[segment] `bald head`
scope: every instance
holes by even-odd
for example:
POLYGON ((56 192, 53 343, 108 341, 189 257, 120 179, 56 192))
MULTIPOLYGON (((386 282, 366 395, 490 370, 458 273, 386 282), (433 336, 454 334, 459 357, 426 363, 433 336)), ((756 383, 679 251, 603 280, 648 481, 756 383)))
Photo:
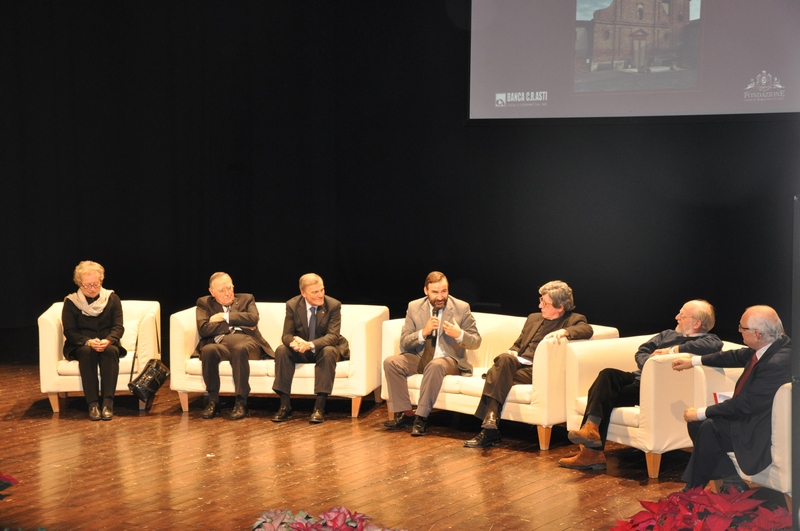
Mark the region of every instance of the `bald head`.
POLYGON ((757 350, 777 340, 783 335, 784 331, 782 323, 776 311, 771 307, 764 305, 758 305, 747 308, 740 321, 740 329, 744 341, 748 346, 757 350))

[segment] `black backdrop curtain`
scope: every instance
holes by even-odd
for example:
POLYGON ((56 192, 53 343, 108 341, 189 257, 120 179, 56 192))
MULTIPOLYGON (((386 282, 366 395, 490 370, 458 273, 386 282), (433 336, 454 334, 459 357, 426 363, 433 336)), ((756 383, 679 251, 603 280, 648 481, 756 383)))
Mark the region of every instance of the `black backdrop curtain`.
POLYGON ((746 305, 774 305, 789 328, 791 301, 792 197, 798 192, 800 120, 797 114, 780 115, 475 122, 468 121, 469 4, 468 0, 393 3, 342 1, 244 2, 7 2, 0 5, 0 155, 4 186, 2 215, 6 304, 0 310, 0 328, 31 326, 44 309, 73 290, 71 271, 81 259, 97 260, 107 268, 106 284, 123 298, 161 300, 163 316, 193 305, 214 270, 229 271, 238 291, 254 293, 259 301, 282 301, 297 293, 297 277, 311 270, 324 276, 328 294, 349 303, 387 304, 395 318, 403 315, 408 300, 421 296, 424 276, 435 268, 449 275, 452 294, 473 303, 473 310, 523 315, 536 310, 538 286, 551 279, 564 279, 574 288, 578 310, 593 322, 620 327, 622 335, 655 332, 674 325, 673 317, 688 298, 706 298, 718 308, 718 333, 726 340, 741 341, 735 327, 746 305))

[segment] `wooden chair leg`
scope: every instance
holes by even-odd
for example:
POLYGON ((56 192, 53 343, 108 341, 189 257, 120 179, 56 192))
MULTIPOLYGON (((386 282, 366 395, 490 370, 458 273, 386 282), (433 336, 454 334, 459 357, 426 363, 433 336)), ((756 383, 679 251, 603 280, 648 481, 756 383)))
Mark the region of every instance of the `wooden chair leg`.
POLYGON ((537 426, 540 450, 549 450, 552 432, 552 427, 537 426))
POLYGON ((188 412, 189 408, 188 399, 188 392, 183 392, 179 391, 178 393, 181 406, 183 412, 188 412))
POLYGON ((713 493, 720 493, 722 488, 723 480, 721 479, 716 479, 714 480, 710 480, 708 484, 706 485, 705 489, 713 493))
POLYGON ((661 454, 646 452, 646 461, 647 465, 648 475, 651 479, 657 479, 659 474, 661 457, 661 454))
POLYGON ((60 413, 60 405, 61 398, 58 393, 49 393, 48 396, 50 403, 52 409, 54 413, 60 413))
POLYGON ((356 418, 358 417, 360 410, 362 399, 362 397, 353 397, 351 404, 351 417, 356 418))
POLYGON ((789 513, 792 513, 792 497, 789 493, 784 493, 784 495, 787 507, 789 513))

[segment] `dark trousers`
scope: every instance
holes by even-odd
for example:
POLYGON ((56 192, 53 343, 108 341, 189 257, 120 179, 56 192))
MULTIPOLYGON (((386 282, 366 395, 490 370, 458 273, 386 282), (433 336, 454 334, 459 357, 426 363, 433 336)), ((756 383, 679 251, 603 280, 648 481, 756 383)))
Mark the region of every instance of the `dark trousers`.
POLYGON ((316 352, 308 351, 300 353, 281 344, 275 350, 275 379, 273 385, 273 389, 276 393, 291 394, 291 387, 296 363, 315 363, 315 373, 314 394, 322 393, 329 395, 332 391, 335 376, 336 364, 340 360, 339 348, 332 346, 317 348, 316 352))
POLYGON ((119 373, 119 356, 120 352, 117 346, 111 344, 102 352, 98 352, 87 345, 76 347, 70 354, 70 358, 78 361, 80 374, 87 405, 98 401, 98 388, 101 394, 102 398, 113 401, 119 373), (98 366, 100 371, 100 381, 98 385, 98 366))
POLYGON ((638 405, 640 396, 640 382, 633 373, 611 368, 601 370, 589 390, 587 401, 587 405, 582 424, 586 422, 589 416, 600 417, 599 430, 604 448, 612 410, 617 407, 629 407, 638 405))
POLYGON ((219 365, 222 360, 230 361, 235 388, 236 402, 246 401, 250 391, 249 378, 250 372, 249 359, 260 359, 260 348, 255 340, 242 333, 226 334, 221 343, 210 343, 203 346, 200 353, 203 377, 210 401, 218 403, 220 386, 219 365))
POLYGON ((686 427, 693 442, 694 448, 689 462, 682 477, 689 487, 705 486, 711 479, 721 479, 733 476, 738 476, 736 469, 727 453, 733 451, 730 430, 730 425, 727 419, 720 418, 689 422, 686 427))
POLYGON ((507 353, 503 353, 496 357, 492 366, 487 372, 481 398, 475 416, 482 419, 490 412, 494 412, 499 418, 501 409, 511 389, 514 384, 532 384, 532 366, 520 363, 517 357, 507 353))

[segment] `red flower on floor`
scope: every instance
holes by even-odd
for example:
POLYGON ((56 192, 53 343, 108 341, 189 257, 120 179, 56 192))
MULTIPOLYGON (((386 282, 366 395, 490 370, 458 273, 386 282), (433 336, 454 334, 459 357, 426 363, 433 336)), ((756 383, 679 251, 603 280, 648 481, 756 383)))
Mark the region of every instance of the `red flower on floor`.
POLYGON ((645 510, 639 512, 628 521, 619 520, 612 531, 643 531, 657 529, 667 531, 725 531, 729 529, 744 531, 791 529, 791 513, 781 506, 773 510, 762 507, 763 501, 752 499, 755 490, 727 493, 713 493, 698 487, 685 492, 676 492, 657 502, 639 501, 645 510))

